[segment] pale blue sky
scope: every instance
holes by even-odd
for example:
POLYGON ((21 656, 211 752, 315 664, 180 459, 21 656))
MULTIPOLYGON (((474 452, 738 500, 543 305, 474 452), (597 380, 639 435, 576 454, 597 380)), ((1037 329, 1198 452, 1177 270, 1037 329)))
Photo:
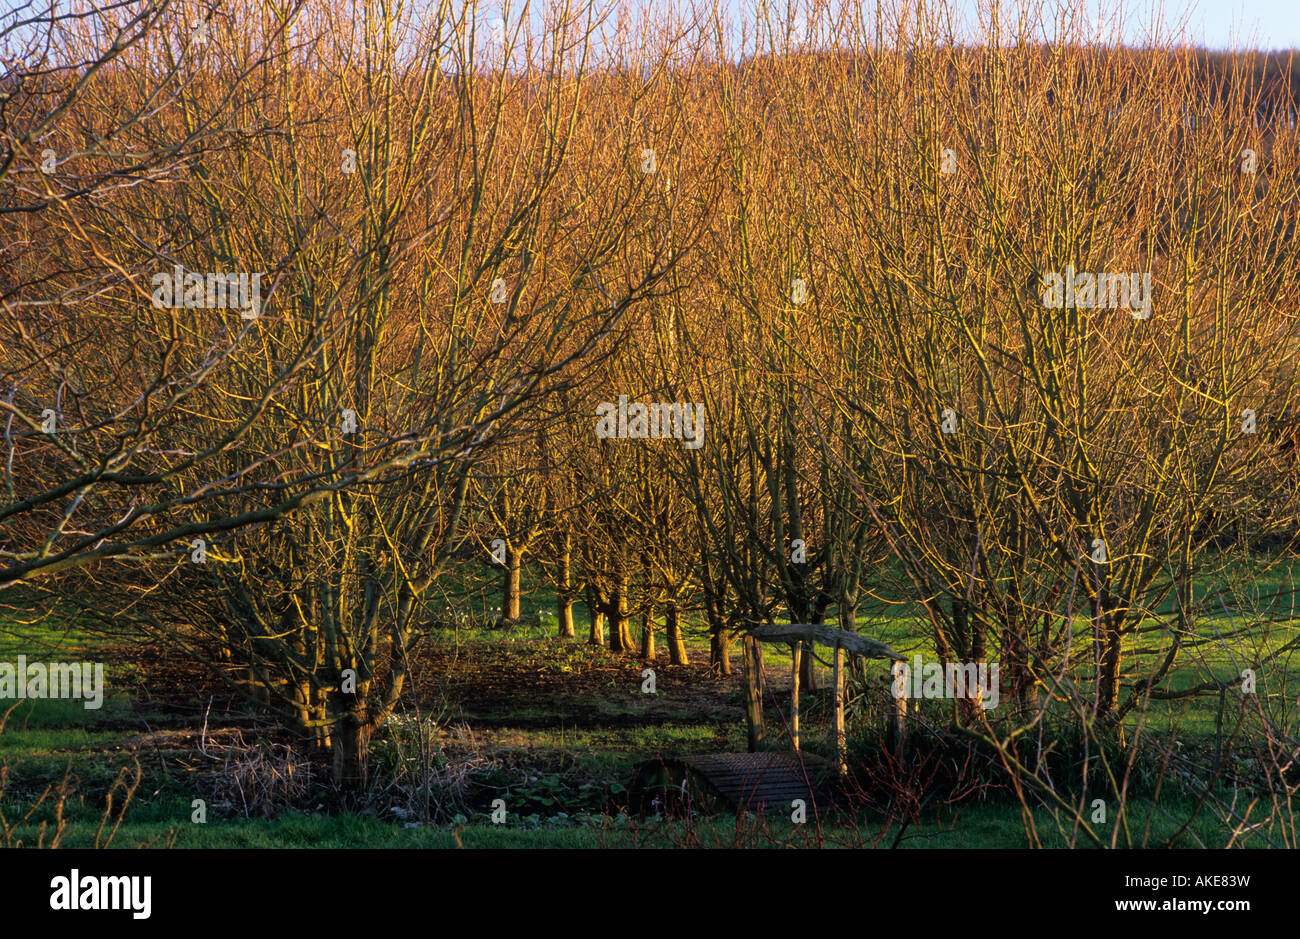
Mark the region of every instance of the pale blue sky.
MULTIPOLYGON (((1243 48, 1270 50, 1300 49, 1300 0, 1027 0, 1040 5, 1050 23, 1061 6, 1084 7, 1086 19, 1108 38, 1114 34, 1117 23, 1126 44, 1142 45, 1157 33, 1164 42, 1183 42, 1216 50, 1243 48), (1123 9, 1122 19, 1115 17, 1116 9, 1123 9)), ((648 10, 656 17, 671 9, 686 20, 693 9, 707 16, 716 8, 725 11, 733 26, 732 43, 740 22, 752 22, 758 0, 596 0, 609 13, 606 24, 617 22, 622 11, 634 21, 648 10)), ((790 21, 809 23, 809 10, 821 10, 811 21, 810 37, 823 37, 813 44, 823 46, 840 11, 854 1, 870 12, 875 9, 875 0, 765 0, 771 20, 786 20, 775 11, 793 11, 790 21)), ((950 10, 956 23, 966 25, 960 32, 970 41, 979 41, 982 33, 976 11, 989 0, 923 0, 930 10, 950 10)), ((502 10, 517 11, 524 0, 453 0, 457 8, 476 9, 486 43, 489 23, 500 22, 502 10)), ((1024 0, 1000 0, 1005 24, 1024 0)), ((886 7, 914 8, 916 0, 883 0, 886 7)), ((535 19, 550 0, 530 0, 535 19)), ((746 48, 752 52, 752 30, 746 48)), ((875 18, 868 12, 867 22, 875 18)))
MULTIPOLYGON (((1171 33, 1176 24, 1186 23, 1186 36, 1194 44, 1216 49, 1243 47, 1266 49, 1300 49, 1300 0, 1166 0, 1162 5, 1147 1, 1125 3, 1125 20, 1133 16, 1133 22, 1125 31, 1129 41, 1138 41, 1156 18, 1151 11, 1163 8, 1163 18, 1171 33)), ((974 9, 975 3, 959 0, 958 8, 974 9)), ((1110 2, 1101 4, 1102 9, 1113 10, 1116 4, 1110 2)), ((1098 10, 1098 2, 1088 2, 1088 8, 1098 10)))
MULTIPOLYGON (((1164 23, 1160 33, 1166 40, 1184 37, 1192 44, 1218 50, 1231 48, 1300 49, 1300 0, 1122 0, 1124 14, 1122 33, 1129 44, 1142 44, 1158 21, 1164 23)), ((681 16, 693 9, 706 12, 718 8, 726 11, 734 24, 752 17, 757 0, 596 0, 599 5, 612 12, 606 23, 616 22, 620 8, 636 19, 637 11, 651 10, 657 14, 672 8, 681 16)), ((483 43, 488 44, 491 23, 500 21, 502 10, 518 10, 525 0, 452 0, 453 9, 476 9, 483 43)), ((798 12, 793 19, 807 21, 807 10, 820 7, 824 17, 833 17, 849 0, 766 0, 770 9, 792 9, 798 12)), ((982 0, 923 0, 932 9, 950 8, 958 21, 968 24, 971 39, 978 39, 978 20, 974 13, 982 0)), ((0 0, 0 26, 9 21, 17 7, 28 17, 33 10, 47 10, 51 0, 0 0)), ((1121 0, 1067 0, 1086 4, 1092 22, 1109 23, 1121 0)), ((53 0, 57 10, 108 4, 109 0, 53 0)), ((529 0, 536 24, 540 10, 556 0, 529 0)), ((1033 0, 1051 11, 1059 8, 1062 0, 1033 0)), ((917 0, 885 0, 886 7, 899 3, 912 8, 917 0)), ((1021 0, 1001 0, 1004 11, 1020 6, 1021 0)), ((872 10, 876 0, 855 0, 872 10)), ((410 7, 417 8, 421 0, 413 0, 410 7)))
MULTIPOLYGON (((1139 43, 1148 36, 1153 25, 1163 20, 1165 36, 1185 35, 1190 43, 1213 49, 1226 49, 1234 47, 1265 49, 1300 49, 1300 0, 1129 0, 1122 4, 1125 37, 1128 42, 1139 43)), ((948 7, 972 25, 979 22, 974 12, 981 4, 976 0, 926 0, 928 6, 938 9, 948 7)), ((1114 11, 1121 6, 1116 0, 1085 0, 1090 18, 1097 22, 1110 22, 1114 11)), ((720 0, 734 13, 753 8, 754 0, 720 0)), ((801 9, 811 5, 807 0, 768 0, 774 5, 795 4, 801 9)), ((654 5, 688 6, 692 0, 654 0, 654 5)), ((1001 7, 1009 12, 1020 5, 1019 0, 1005 0, 1001 7)), ((1043 8, 1050 11, 1060 8, 1057 0, 1043 0, 1043 8)), ((832 10, 839 6, 838 0, 829 0, 832 10)), ((710 5, 712 0, 694 0, 710 5)), ((869 7, 873 0, 861 0, 869 7)))
POLYGON ((1198 32, 1204 38, 1201 44, 1220 49, 1232 47, 1234 38, 1241 45, 1266 49, 1300 49, 1300 0, 1202 0, 1198 3, 1188 0, 1178 0, 1169 4, 1167 15, 1176 13, 1189 15, 1194 34, 1198 32))

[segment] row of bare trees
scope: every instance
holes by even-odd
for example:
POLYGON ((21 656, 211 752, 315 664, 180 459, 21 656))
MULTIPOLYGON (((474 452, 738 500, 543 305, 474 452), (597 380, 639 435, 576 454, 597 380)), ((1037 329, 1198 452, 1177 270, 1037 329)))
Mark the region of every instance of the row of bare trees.
POLYGON ((576 603, 586 607, 588 641, 653 657, 660 622, 671 662, 686 663, 686 621, 700 622, 710 638, 710 663, 725 675, 736 633, 777 619, 858 627, 863 605, 894 597, 943 661, 1002 661, 1019 734, 1080 677, 1091 717, 1112 728, 1163 685, 1197 641, 1207 598, 1196 591, 1226 552, 1295 536, 1296 94, 1243 55, 1208 73, 1192 50, 1035 42, 1031 18, 1009 33, 989 19, 985 45, 955 43, 940 20, 864 4, 835 25, 832 45, 730 47, 721 17, 612 24, 597 4, 510 11, 489 40, 472 12, 449 1, 415 12, 389 2, 184 4, 141 2, 67 13, 22 8, 5 34, 29 44, 0 91, 5 506, 0 510, 0 588, 22 609, 69 608, 130 626, 193 655, 285 725, 333 752, 338 780, 363 779, 369 736, 398 704, 410 669, 410 647, 465 544, 503 543, 503 618, 519 617, 526 569, 553 584, 560 637, 577 638, 576 603), (620 400, 700 406, 702 441, 603 439, 594 432, 598 405, 620 400), (1044 300, 1047 274, 1122 273, 1059 305, 1044 300), (245 297, 220 303, 226 281, 244 276, 245 297), (1132 652, 1151 631, 1158 654, 1132 652))

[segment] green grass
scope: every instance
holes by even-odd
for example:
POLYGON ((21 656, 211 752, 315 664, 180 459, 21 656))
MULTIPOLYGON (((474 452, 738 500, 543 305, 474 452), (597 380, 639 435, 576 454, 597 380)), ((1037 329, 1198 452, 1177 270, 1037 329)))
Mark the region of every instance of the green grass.
MULTIPOLYGON (((526 827, 514 819, 497 826, 482 818, 454 827, 407 827, 370 816, 352 814, 308 815, 288 810, 273 819, 210 820, 205 824, 191 823, 189 806, 177 804, 169 819, 150 818, 155 812, 140 811, 118 829, 111 847, 125 849, 172 846, 179 848, 282 848, 305 847, 362 848, 530 848, 674 847, 680 845, 768 847, 801 846, 848 847, 893 847, 899 829, 872 812, 832 825, 795 824, 783 816, 737 819, 728 815, 697 819, 692 822, 621 819, 553 827, 526 827)), ((1018 805, 980 805, 936 814, 909 825, 897 847, 905 849, 1024 848, 1028 844, 1018 805)), ((1198 818, 1183 832, 1183 820, 1192 810, 1191 804, 1133 802, 1127 811, 1130 840, 1113 824, 1093 826, 1107 845, 1115 836, 1117 846, 1161 846, 1176 835, 1175 847, 1224 847, 1229 837, 1221 825, 1208 815, 1198 818)), ((1069 847, 1071 822, 1040 809, 1031 814, 1043 847, 1069 847)), ((72 848, 93 847, 98 818, 77 819, 66 831, 61 846, 72 848)), ((1075 846, 1093 847, 1091 840, 1078 833, 1075 846)), ((1260 845, 1260 838, 1238 842, 1245 846, 1260 845)))
MULTIPOLYGON (((557 641, 554 621, 511 629, 439 630, 433 638, 445 648, 507 656, 559 684, 603 666, 595 691, 519 695, 496 705, 489 715, 476 713, 473 701, 453 707, 448 717, 471 726, 478 745, 505 765, 558 778, 558 786, 600 787, 628 781, 635 766, 658 753, 738 751, 746 744, 737 676, 704 695, 681 673, 657 664, 659 695, 639 694, 640 661, 585 647, 585 607, 577 605, 577 643, 557 641)), ((196 761, 192 750, 157 747, 140 752, 145 776, 113 844, 118 848, 173 842, 178 847, 540 847, 671 846, 682 843, 807 844, 816 839, 813 828, 770 819, 765 834, 728 816, 698 820, 695 826, 601 817, 599 824, 549 823, 543 818, 494 826, 474 812, 460 828, 409 828, 372 815, 283 811, 273 818, 248 818, 211 808, 205 825, 190 822, 194 783, 178 760, 196 761)), ((104 797, 122 767, 131 767, 133 742, 161 715, 134 696, 141 678, 132 667, 109 667, 102 710, 86 710, 81 701, 36 700, 15 707, 0 738, 0 763, 10 767, 4 811, 11 821, 68 771, 75 786, 65 811, 70 822, 62 844, 69 847, 91 846, 104 809, 104 797)), ((1229 678, 1296 637, 1297 623, 1283 619, 1245 642, 1215 640, 1235 622, 1231 596, 1226 611, 1198 620, 1199 640, 1165 685, 1184 689, 1212 677, 1229 678)), ((1018 804, 1005 802, 972 804, 959 812, 929 810, 905 831, 901 847, 1024 847, 1027 837, 1018 804)), ((0 662, 24 654, 32 661, 95 661, 107 640, 94 633, 49 620, 27 625, 0 621, 0 662)), ((1172 735, 1192 746, 1207 746, 1215 737, 1220 699, 1210 695, 1184 701, 1153 701, 1145 714, 1145 732, 1172 735)), ((910 606, 865 607, 858 628, 906 653, 934 657, 927 625, 910 606)), ((1175 834, 1194 807, 1172 788, 1155 804, 1138 795, 1129 804, 1129 826, 1136 842, 1158 843, 1175 834)), ((869 813, 827 831, 826 844, 892 844, 897 829, 881 831, 882 819, 869 813)), ((1267 706, 1295 701, 1296 669, 1286 660, 1259 671, 1259 693, 1267 706)), ((1163 629, 1132 636, 1125 654, 1133 671, 1154 665, 1167 647, 1169 632, 1163 629)), ((827 707, 812 696, 805 696, 805 745, 815 752, 825 742, 827 707)), ((1190 825, 1180 844, 1219 846, 1229 837, 1221 822, 1205 814, 1190 825)), ((496 571, 462 578, 460 599, 491 596, 488 606, 498 605, 496 571)), ((774 688, 785 687, 791 662, 786 646, 768 645, 764 660, 774 688)), ((1290 586, 1291 568, 1275 567, 1256 578, 1252 590, 1261 596, 1290 586)), ((1032 814, 1044 845, 1061 847, 1067 842, 1049 812, 1039 809, 1032 814)), ((707 636, 699 620, 685 623, 692 661, 708 657, 707 636)), ((525 614, 552 608, 549 593, 534 579, 524 604, 525 614)), ((1089 623, 1077 619, 1075 661, 1086 662, 1089 623)), ((772 746, 782 746, 779 714, 769 725, 772 746)), ((32 824, 54 817, 48 803, 34 814, 32 824)), ((505 789, 516 800, 521 790, 516 777, 505 789)))

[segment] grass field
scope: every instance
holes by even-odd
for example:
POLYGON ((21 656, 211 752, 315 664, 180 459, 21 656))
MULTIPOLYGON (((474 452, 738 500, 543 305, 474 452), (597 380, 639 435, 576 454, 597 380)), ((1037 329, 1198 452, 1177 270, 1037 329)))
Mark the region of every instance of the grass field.
MULTIPOLYGON (((283 761, 284 741, 186 660, 48 619, 32 626, 10 621, 0 635, 0 660, 106 661, 106 695, 99 711, 70 700, 25 701, 12 710, 0 738, 0 761, 7 765, 3 809, 10 842, 33 843, 56 825, 55 795, 67 775, 62 845, 214 847, 280 846, 399 847, 560 847, 806 844, 919 847, 1021 847, 1027 845, 1026 816, 1007 792, 923 804, 904 826, 883 798, 867 799, 851 812, 801 825, 782 817, 663 819, 628 812, 620 803, 637 764, 658 755, 740 751, 746 747, 738 653, 733 676, 719 679, 706 670, 707 641, 697 623, 688 627, 689 666, 671 667, 662 652, 655 663, 657 694, 641 693, 642 660, 553 636, 553 622, 510 629, 438 630, 427 638, 411 703, 380 732, 372 747, 378 778, 411 780, 414 767, 428 764, 438 783, 430 797, 444 802, 438 822, 410 822, 409 803, 378 786, 367 800, 344 807, 312 799, 308 760, 283 761), (101 828, 109 790, 119 810, 138 758, 141 776, 124 814, 101 828), (495 797, 510 806, 505 824, 492 824, 488 814, 495 797), (267 769, 299 775, 278 788, 264 781, 267 769), (206 803, 206 822, 191 821, 195 798, 206 803)), ((1104 840, 1125 844, 1226 845, 1231 830, 1171 773, 1158 787, 1134 782, 1123 821, 1096 825, 1104 840)), ((1218 694, 1152 703, 1144 717, 1132 714, 1127 725, 1186 754, 1210 752, 1224 733, 1218 694)), ((1225 675, 1294 639, 1296 622, 1281 621, 1251 649, 1213 636, 1229 631, 1234 616, 1225 610, 1200 621, 1202 643, 1170 677, 1174 690, 1225 675)), ((906 654, 933 655, 916 618, 866 613, 858 627, 906 654)), ((780 645, 767 647, 769 746, 786 747, 784 690, 789 688, 789 652, 780 645)), ((1259 700, 1284 712, 1295 691, 1294 663, 1285 657, 1260 673, 1259 700)), ((804 750, 827 754, 829 708, 824 695, 804 695, 804 750)), ((1072 823, 1064 813, 1040 806, 1029 815, 1043 845, 1066 846, 1072 823)), ((879 744, 876 711, 850 710, 850 742, 861 752, 879 744)), ((1134 663, 1154 661, 1166 640, 1154 631, 1133 641, 1134 663)), ((542 609, 548 595, 535 584, 525 600, 530 614, 542 609)), ((924 701, 918 717, 942 724, 943 712, 924 701)), ((459 601, 486 585, 467 578, 459 601)), ((1235 839, 1238 846, 1263 840, 1258 832, 1235 839)))

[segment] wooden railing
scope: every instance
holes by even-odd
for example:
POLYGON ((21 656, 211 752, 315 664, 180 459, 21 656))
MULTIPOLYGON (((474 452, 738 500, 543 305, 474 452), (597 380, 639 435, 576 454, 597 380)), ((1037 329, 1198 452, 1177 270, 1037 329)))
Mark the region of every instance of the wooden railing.
MULTIPOLYGON (((866 658, 883 658, 891 661, 903 661, 904 657, 882 642, 826 624, 790 624, 757 626, 744 636, 743 653, 749 751, 755 752, 762 742, 763 730, 760 676, 761 658, 758 653, 758 642, 785 642, 792 646, 791 739, 793 750, 800 749, 799 704, 801 656, 805 645, 814 646, 819 643, 833 648, 834 718, 834 735, 837 772, 842 776, 847 770, 844 707, 844 653, 866 658)), ((895 698, 892 733, 896 751, 901 753, 904 737, 907 703, 906 697, 895 698)))

